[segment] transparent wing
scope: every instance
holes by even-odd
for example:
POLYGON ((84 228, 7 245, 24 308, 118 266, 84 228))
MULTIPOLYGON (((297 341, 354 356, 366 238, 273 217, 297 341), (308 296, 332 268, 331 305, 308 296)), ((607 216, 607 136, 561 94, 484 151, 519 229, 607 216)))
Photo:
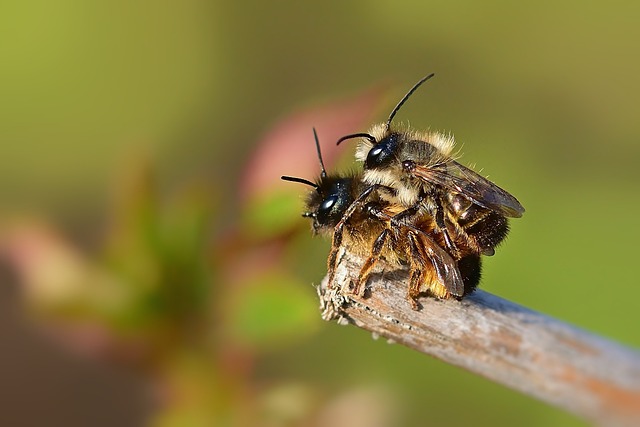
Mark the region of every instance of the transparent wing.
POLYGON ((455 260, 429 236, 425 233, 412 227, 411 227, 416 233, 418 240, 421 244, 421 250, 424 251, 426 258, 431 261, 439 281, 454 296, 464 296, 464 284, 455 260))
POLYGON ((441 165, 429 167, 418 165, 414 168, 412 172, 415 176, 428 182, 440 185, 465 196, 480 206, 499 212, 508 217, 516 218, 521 217, 525 210, 515 197, 485 178, 468 168, 455 161, 450 161, 441 165))

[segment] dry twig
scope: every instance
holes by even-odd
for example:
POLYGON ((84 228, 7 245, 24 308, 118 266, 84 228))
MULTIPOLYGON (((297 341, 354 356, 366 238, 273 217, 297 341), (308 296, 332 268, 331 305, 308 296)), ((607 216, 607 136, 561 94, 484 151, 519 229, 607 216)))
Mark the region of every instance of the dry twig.
POLYGON ((321 299, 322 316, 326 320, 336 319, 342 323, 350 323, 396 342, 463 368, 599 424, 614 425, 640 425, 640 353, 608 340, 480 290, 467 297, 462 301, 421 298, 422 310, 414 311, 406 298, 407 275, 397 274, 372 275, 365 297, 355 296, 348 292, 349 279, 358 273, 362 260, 344 254, 336 273, 335 286, 328 290, 326 280, 318 288, 321 299))

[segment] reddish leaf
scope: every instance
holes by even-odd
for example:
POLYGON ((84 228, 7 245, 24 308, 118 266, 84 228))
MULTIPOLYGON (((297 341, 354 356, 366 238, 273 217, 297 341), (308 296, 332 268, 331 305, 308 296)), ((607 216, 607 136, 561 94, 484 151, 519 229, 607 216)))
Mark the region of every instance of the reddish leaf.
POLYGON ((323 159, 327 169, 331 170, 336 158, 345 148, 336 146, 337 139, 346 134, 361 131, 373 114, 380 101, 382 92, 381 88, 377 87, 349 100, 337 102, 310 110, 298 112, 278 123, 266 134, 258 144, 252 156, 248 161, 240 187, 240 197, 244 203, 258 195, 263 195, 273 189, 281 189, 291 185, 280 180, 280 175, 287 175, 314 179, 320 172, 312 131, 313 126, 317 130, 322 150, 323 159))

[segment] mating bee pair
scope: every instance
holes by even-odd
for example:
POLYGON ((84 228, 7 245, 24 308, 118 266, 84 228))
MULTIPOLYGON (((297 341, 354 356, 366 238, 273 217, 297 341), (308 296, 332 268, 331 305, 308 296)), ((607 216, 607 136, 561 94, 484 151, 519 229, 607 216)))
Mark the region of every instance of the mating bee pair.
POLYGON ((512 195, 455 160, 453 153, 453 139, 436 132, 418 132, 392 126, 393 118, 405 102, 421 84, 434 75, 430 74, 415 84, 396 106, 385 123, 373 126, 368 133, 357 133, 339 138, 338 143, 355 138, 360 139, 355 158, 364 163, 363 171, 332 175, 326 173, 316 132, 314 136, 321 169, 320 177, 315 183, 302 178, 283 176, 283 180, 302 183, 314 187, 306 202, 307 210, 302 216, 312 218, 314 233, 332 234, 332 245, 328 261, 329 286, 332 286, 339 250, 343 248, 366 258, 358 277, 353 280, 353 293, 361 294, 376 263, 382 258, 393 267, 409 266, 408 298, 414 308, 418 308, 417 298, 423 292, 440 298, 455 297, 460 298, 476 289, 481 275, 481 255, 493 256, 494 249, 506 236, 509 231, 507 217, 521 217, 525 209, 512 195))

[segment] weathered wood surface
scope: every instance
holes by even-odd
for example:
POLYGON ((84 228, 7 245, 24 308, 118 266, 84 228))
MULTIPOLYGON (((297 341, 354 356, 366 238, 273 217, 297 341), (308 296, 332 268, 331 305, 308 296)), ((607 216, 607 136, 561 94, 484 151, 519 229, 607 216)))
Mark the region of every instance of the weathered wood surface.
POLYGON ((480 290, 460 301, 421 298, 422 310, 414 311, 406 299, 407 277, 401 273, 373 274, 364 297, 355 296, 348 292, 349 278, 358 274, 362 261, 344 255, 337 270, 335 284, 331 289, 327 288, 326 277, 319 289, 323 319, 350 323, 393 341, 461 367, 601 425, 640 426, 640 353, 616 343, 480 290))

